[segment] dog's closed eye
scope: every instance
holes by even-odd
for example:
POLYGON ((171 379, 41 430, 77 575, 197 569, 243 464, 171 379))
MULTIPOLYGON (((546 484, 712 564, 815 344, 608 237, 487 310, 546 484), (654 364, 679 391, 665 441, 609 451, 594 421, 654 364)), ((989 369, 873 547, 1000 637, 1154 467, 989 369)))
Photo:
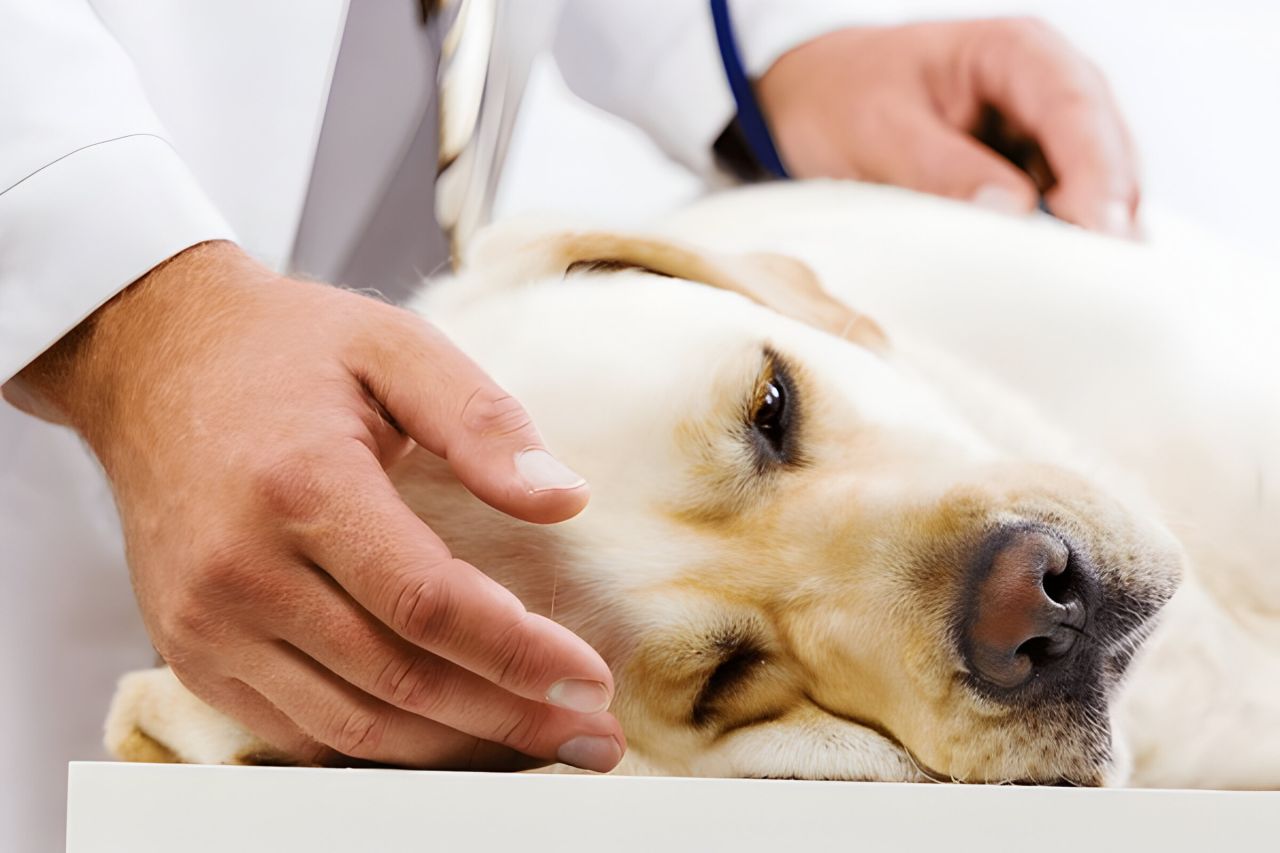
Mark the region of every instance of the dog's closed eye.
POLYGON ((727 635, 714 643, 718 662, 709 672, 693 704, 691 718, 694 725, 702 727, 714 722, 722 716, 726 706, 734 697, 768 662, 768 655, 761 645, 749 637, 727 635))

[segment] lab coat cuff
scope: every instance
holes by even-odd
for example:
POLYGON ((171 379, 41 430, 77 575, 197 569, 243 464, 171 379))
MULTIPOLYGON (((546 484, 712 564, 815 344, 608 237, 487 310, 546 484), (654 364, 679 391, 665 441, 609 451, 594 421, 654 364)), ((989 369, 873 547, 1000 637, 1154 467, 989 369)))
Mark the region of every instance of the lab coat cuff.
MULTIPOLYGON (((753 81, 763 76, 782 55, 818 37, 847 27, 901 24, 905 9, 901 0, 881 0, 869 3, 851 3, 846 0, 793 0, 784 4, 771 0, 729 0, 731 23, 745 72, 753 81)), ((705 146, 698 152, 683 153, 682 160, 696 163, 704 173, 708 171, 711 147, 736 113, 726 80, 721 87, 725 96, 718 111, 708 110, 702 117, 704 121, 689 138, 695 144, 705 146), (704 154, 707 160, 697 159, 704 154)))
POLYGON ((730 0, 730 10, 745 69, 752 78, 759 78, 785 53, 820 36, 849 27, 901 23, 903 9, 899 3, 852 3, 845 0, 793 0, 783 3, 754 0, 730 0))
POLYGON ((0 382, 7 381, 112 297, 160 263, 199 242, 234 238, 233 232, 168 142, 154 135, 138 134, 90 145, 54 161, 0 193, 0 382))

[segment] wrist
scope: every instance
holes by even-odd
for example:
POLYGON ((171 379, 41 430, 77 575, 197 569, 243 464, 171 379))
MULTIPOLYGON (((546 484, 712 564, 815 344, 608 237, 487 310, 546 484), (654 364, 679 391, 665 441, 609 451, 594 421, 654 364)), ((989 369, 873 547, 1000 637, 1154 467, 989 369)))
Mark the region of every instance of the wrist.
POLYGON ((230 242, 218 241, 194 245, 164 262, 117 294, 4 385, 4 397, 19 408, 45 420, 70 426, 82 435, 105 465, 104 450, 117 426, 128 420, 128 413, 159 387, 159 374, 180 365, 183 356, 173 341, 192 332, 211 296, 245 273, 269 274, 230 242))

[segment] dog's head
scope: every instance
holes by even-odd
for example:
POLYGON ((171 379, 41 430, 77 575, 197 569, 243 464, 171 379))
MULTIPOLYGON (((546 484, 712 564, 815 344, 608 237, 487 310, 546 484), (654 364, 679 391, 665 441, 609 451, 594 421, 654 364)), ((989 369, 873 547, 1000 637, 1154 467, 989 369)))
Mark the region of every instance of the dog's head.
POLYGON ((900 355, 874 323, 827 296, 806 266, 778 256, 718 257, 660 240, 570 233, 490 241, 487 260, 419 305, 529 408, 552 449, 593 484, 593 502, 578 519, 549 529, 514 522, 472 500, 427 453, 412 455, 394 474, 408 501, 464 557, 503 580, 533 608, 548 612, 596 646, 613 666, 619 690, 614 708, 624 725, 636 769, 682 774, 855 779, 1103 783, 1114 760, 1108 702, 1153 616, 1174 589, 1181 557, 1171 539, 1140 505, 1037 450, 1035 428, 1009 430, 1008 419, 1024 418, 1015 405, 957 372, 933 372, 900 355))

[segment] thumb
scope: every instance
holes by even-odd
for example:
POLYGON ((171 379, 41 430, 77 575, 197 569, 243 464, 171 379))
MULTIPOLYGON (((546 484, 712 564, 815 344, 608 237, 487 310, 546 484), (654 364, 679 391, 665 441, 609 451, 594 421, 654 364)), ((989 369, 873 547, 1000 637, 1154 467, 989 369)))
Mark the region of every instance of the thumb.
POLYGON ((891 181, 922 191, 968 201, 1004 213, 1024 215, 1037 208, 1039 193, 1032 179, 999 154, 973 137, 930 116, 922 116, 910 133, 909 156, 897 161, 904 174, 889 177, 891 181))
POLYGON ((362 378, 389 414, 416 443, 447 460, 453 473, 474 495, 496 509, 526 521, 541 523, 560 522, 581 512, 590 497, 586 480, 552 456, 522 403, 499 387, 483 370, 434 327, 419 318, 400 311, 411 319, 390 335, 384 328, 371 342, 376 354, 362 378))

